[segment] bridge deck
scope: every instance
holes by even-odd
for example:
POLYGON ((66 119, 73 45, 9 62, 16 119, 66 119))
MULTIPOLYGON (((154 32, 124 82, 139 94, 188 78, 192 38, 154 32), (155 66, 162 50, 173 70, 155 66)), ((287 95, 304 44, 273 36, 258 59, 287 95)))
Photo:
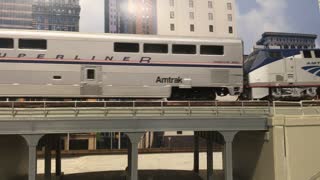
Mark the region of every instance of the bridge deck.
POLYGON ((0 134, 20 134, 63 133, 92 132, 105 132, 110 131, 133 132, 156 131, 203 131, 226 130, 268 130, 268 119, 275 115, 309 115, 320 114, 320 105, 319 101, 310 101, 296 103, 286 102, 275 102, 271 104, 268 102, 258 102, 254 101, 248 102, 160 102, 149 101, 141 102, 112 102, 109 101, 105 102, 0 102, 0 134))

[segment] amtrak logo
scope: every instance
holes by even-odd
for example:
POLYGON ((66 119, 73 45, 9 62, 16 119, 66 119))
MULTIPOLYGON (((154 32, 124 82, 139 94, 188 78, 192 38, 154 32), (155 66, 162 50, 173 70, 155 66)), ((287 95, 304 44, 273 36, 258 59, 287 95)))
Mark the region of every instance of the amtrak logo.
POLYGON ((306 66, 301 68, 304 69, 302 70, 308 71, 308 72, 317 76, 320 77, 320 66, 306 66))

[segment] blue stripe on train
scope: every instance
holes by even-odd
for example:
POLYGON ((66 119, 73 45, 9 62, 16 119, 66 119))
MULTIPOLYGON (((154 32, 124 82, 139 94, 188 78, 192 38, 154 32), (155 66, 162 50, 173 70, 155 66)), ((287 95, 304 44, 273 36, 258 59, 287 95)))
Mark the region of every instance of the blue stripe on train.
POLYGON ((60 61, 56 61, 36 60, 0 60, 0 63, 27 63, 50 64, 72 64, 95 65, 106 65, 133 66, 148 66, 167 67, 195 67, 214 68, 230 68, 235 69, 242 68, 242 65, 213 65, 193 64, 166 64, 146 63, 116 63, 92 62, 80 62, 60 61))

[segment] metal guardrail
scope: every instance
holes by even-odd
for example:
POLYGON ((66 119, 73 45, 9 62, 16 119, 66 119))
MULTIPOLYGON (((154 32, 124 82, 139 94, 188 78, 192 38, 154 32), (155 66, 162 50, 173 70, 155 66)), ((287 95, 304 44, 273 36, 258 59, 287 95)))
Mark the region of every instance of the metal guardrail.
POLYGON ((101 101, 97 102, 77 101, 33 101, 15 102, 0 102, 0 119, 15 118, 28 118, 37 117, 41 118, 60 117, 70 117, 74 118, 81 117, 103 118, 126 117, 132 118, 139 117, 205 117, 221 117, 225 116, 232 117, 268 116, 277 115, 320 115, 320 101, 304 101, 296 102, 276 101, 272 103, 265 101, 239 101, 231 102, 209 101, 101 101))
POLYGON ((92 102, 70 101, 35 101, 33 102, 30 101, 26 102, 0 102, 0 118, 23 118, 38 117, 42 118, 59 117, 106 117, 104 118, 113 117, 133 117, 131 118, 140 117, 191 117, 198 116, 202 117, 221 116, 239 116, 243 117, 250 116, 269 116, 271 113, 271 104, 266 101, 248 101, 230 102, 208 101, 110 101, 92 102))
POLYGON ((308 101, 293 102, 281 101, 274 101, 273 104, 273 115, 320 115, 320 101, 318 100, 310 100, 308 101))

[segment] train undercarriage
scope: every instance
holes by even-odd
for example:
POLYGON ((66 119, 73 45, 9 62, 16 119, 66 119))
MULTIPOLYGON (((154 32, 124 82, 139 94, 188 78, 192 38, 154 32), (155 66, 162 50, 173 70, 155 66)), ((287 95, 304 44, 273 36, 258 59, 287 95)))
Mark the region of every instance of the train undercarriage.
POLYGON ((240 95, 240 100, 258 100, 279 101, 293 101, 310 100, 319 99, 320 95, 320 87, 272 87, 270 88, 255 88, 254 90, 251 88, 245 88, 244 92, 240 95), (266 93, 260 93, 264 91, 266 93), (260 95, 263 94, 265 95, 260 95))

